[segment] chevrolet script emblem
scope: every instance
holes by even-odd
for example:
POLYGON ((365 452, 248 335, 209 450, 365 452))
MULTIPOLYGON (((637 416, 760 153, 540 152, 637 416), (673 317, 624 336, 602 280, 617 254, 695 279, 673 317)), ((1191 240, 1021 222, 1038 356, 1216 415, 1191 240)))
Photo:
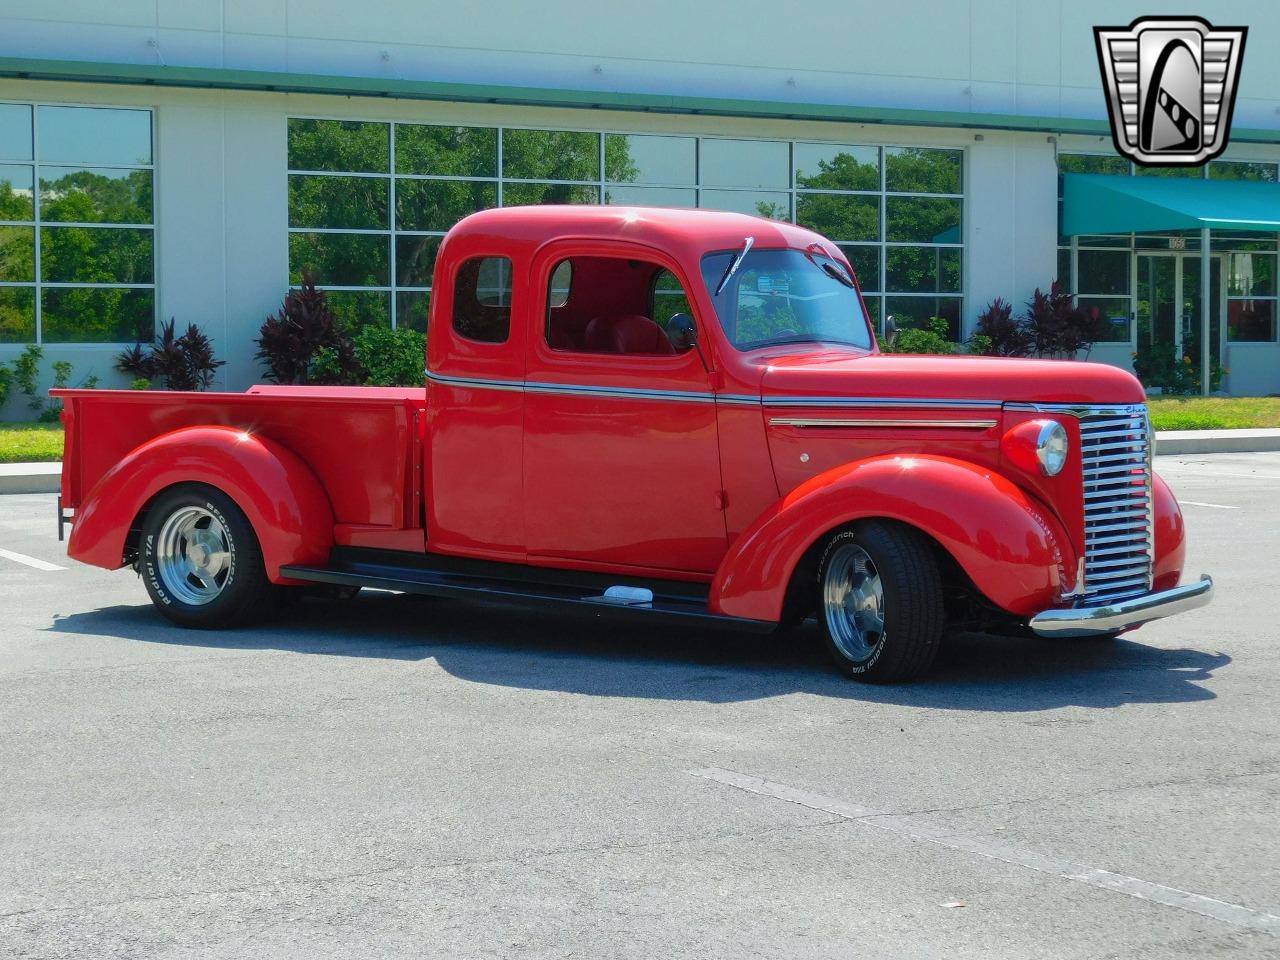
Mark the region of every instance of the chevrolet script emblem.
POLYGON ((1220 155, 1226 147, 1247 27, 1215 27, 1199 17, 1147 17, 1134 20, 1128 27, 1094 27, 1103 83, 1107 90, 1111 126, 1116 150, 1140 164, 1152 166, 1196 166, 1220 155))

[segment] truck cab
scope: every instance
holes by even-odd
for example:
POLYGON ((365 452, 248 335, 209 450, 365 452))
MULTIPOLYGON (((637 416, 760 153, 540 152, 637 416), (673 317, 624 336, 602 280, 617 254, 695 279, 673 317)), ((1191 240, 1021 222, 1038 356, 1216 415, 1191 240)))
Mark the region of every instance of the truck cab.
POLYGON ((1153 439, 1139 382, 1114 367, 1064 361, 882 355, 852 270, 836 244, 797 226, 727 212, 546 206, 485 211, 460 221, 442 242, 434 271, 424 389, 254 387, 246 394, 119 396, 117 391, 64 391, 68 445, 59 518, 73 521, 70 555, 103 566, 136 566, 161 612, 185 626, 223 626, 259 614, 280 594, 318 584, 561 605, 747 630, 775 630, 813 615, 838 668, 856 678, 888 682, 927 670, 943 632, 963 625, 1062 636, 1112 635, 1209 601, 1211 580, 1180 584, 1186 539, 1177 502, 1152 469, 1153 439))

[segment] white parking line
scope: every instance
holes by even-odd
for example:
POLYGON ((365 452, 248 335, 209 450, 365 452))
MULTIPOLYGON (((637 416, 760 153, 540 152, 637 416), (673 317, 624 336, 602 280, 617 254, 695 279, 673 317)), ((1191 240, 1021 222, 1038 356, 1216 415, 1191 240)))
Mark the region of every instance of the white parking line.
POLYGON ((1228 510, 1233 509, 1240 509, 1236 506, 1225 505, 1203 502, 1184 500, 1178 500, 1179 504, 1184 505, 1228 510))
POLYGON ((687 771, 694 776, 838 816, 857 823, 1032 870, 1172 907, 1241 927, 1280 937, 1280 916, 1136 878, 1090 867, 1016 848, 997 841, 959 835, 938 829, 917 816, 876 814, 864 808, 778 783, 718 768, 687 771))
POLYGON ((0 557, 43 571, 60 571, 66 568, 34 557, 0 548, 0 557))

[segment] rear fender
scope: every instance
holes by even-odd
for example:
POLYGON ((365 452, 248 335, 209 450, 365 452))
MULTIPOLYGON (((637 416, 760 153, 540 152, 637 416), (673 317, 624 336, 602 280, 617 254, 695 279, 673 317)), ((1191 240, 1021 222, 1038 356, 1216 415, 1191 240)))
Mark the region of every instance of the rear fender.
POLYGON ((720 566, 711 589, 711 610, 721 614, 778 622, 789 582, 805 552, 829 531, 866 517, 898 520, 925 532, 943 547, 988 599, 1013 615, 1028 616, 1054 605, 1072 587, 1078 558, 1069 537, 1047 507, 1001 475, 974 464, 952 458, 922 455, 873 457, 836 467, 805 482, 773 505, 737 541, 720 566))
POLYGON ((244 511, 261 545, 267 576, 275 583, 293 582, 280 576, 280 567, 287 564, 324 564, 333 544, 333 515, 329 500, 311 468, 293 452, 270 439, 228 426, 202 426, 180 429, 157 437, 132 450, 100 478, 78 508, 68 545, 68 556, 85 563, 113 569, 124 565, 126 541, 131 526, 156 495, 174 484, 196 482, 220 489, 244 511))

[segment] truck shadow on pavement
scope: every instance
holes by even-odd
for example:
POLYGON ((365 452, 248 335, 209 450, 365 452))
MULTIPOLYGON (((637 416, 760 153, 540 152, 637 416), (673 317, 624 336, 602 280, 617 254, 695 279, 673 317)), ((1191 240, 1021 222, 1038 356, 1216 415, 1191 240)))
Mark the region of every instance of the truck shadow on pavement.
POLYGON ((1232 660, 1226 653, 1150 646, 1135 638, 1110 641, 1050 640, 963 634, 947 639, 931 672, 915 682, 890 686, 865 685, 842 678, 830 667, 817 629, 811 622, 781 637, 668 626, 621 618, 522 610, 368 592, 349 602, 307 600, 267 624, 233 631, 195 631, 173 627, 148 605, 118 606, 58 617, 48 630, 176 646, 236 650, 275 650, 330 656, 414 661, 432 659, 450 675, 469 682, 604 697, 734 703, 800 693, 850 700, 931 708, 1001 712, 1031 712, 1066 706, 1104 708, 1133 703, 1183 703, 1215 699, 1215 694, 1201 684, 1232 660))

